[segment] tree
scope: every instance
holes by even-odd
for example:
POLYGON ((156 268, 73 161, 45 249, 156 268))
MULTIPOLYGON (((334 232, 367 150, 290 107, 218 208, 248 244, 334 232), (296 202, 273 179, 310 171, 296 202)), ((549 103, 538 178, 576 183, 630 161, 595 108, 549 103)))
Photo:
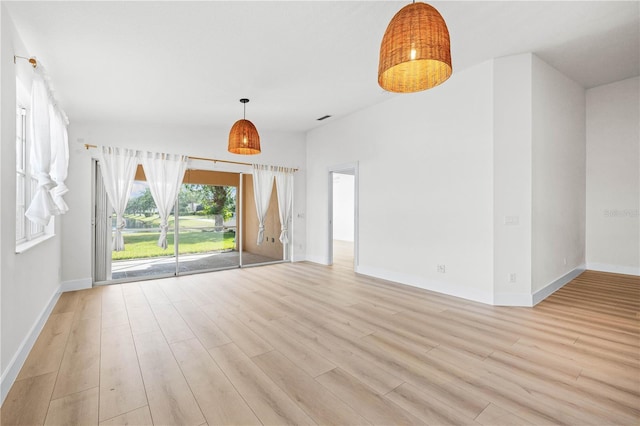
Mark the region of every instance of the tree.
POLYGON ((156 210, 156 205, 150 190, 148 187, 145 190, 138 198, 140 205, 140 210, 147 216, 152 213, 156 210))
POLYGON ((229 186, 218 186, 195 184, 185 184, 183 189, 190 194, 185 196, 185 199, 191 199, 202 205, 202 213, 209 216, 214 216, 215 222, 215 226, 222 226, 224 220, 227 220, 235 214, 236 208, 236 188, 229 186))

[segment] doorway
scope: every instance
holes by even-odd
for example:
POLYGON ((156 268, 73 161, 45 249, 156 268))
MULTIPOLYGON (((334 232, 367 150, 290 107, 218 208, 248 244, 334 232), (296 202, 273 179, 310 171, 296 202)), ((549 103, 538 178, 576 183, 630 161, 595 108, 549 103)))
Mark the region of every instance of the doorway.
POLYGON ((342 266, 353 270, 357 269, 358 237, 358 172, 357 163, 331 168, 329 172, 329 264, 342 266))

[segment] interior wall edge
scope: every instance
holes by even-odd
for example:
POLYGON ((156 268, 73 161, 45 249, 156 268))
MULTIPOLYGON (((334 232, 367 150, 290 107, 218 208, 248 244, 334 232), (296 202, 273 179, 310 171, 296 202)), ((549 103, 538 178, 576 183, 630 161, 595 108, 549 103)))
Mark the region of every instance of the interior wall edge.
POLYGON ((640 276, 640 267, 620 265, 609 264, 588 262, 586 265, 586 269, 601 272, 621 274, 627 275, 640 276))
POLYGON ((35 343, 51 313, 59 298, 61 293, 61 285, 53 293, 48 302, 25 337, 0 378, 0 406, 4 401, 15 381, 19 373, 35 343))
POLYGON ((583 263, 578 266, 564 275, 551 282, 545 286, 541 288, 532 294, 532 306, 536 305, 545 299, 568 283, 575 278, 581 274, 587 269, 585 264, 583 263))

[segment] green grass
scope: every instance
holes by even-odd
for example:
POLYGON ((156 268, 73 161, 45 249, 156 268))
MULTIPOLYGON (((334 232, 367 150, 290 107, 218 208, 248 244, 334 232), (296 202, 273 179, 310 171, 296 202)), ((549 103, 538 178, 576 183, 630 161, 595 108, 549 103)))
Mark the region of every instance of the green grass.
MULTIPOLYGON (((112 252, 112 260, 118 260, 133 259, 166 256, 173 256, 174 252, 174 234, 170 233, 167 238, 168 244, 168 248, 164 250, 156 245, 160 234, 159 232, 142 232, 138 233, 124 233, 125 250, 118 252, 112 252)), ((231 232, 222 233, 197 231, 195 232, 180 232, 179 253, 184 254, 203 253, 215 251, 227 250, 235 248, 235 234, 231 232)))

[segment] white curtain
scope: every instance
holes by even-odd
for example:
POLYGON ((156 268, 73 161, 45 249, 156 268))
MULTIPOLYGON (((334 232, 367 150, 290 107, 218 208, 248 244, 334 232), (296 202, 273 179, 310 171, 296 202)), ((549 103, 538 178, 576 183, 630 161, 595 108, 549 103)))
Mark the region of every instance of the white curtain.
POLYGON ((253 164, 253 184, 255 205, 259 223, 259 227, 257 239, 257 244, 260 245, 264 239, 264 222, 269 206, 273 185, 274 174, 270 166, 253 164))
POLYGON ((67 125, 67 120, 63 113, 56 109, 54 105, 50 104, 49 108, 51 140, 51 171, 50 169, 51 178, 55 181, 56 185, 51 191, 52 197, 57 209, 58 214, 64 214, 69 210, 67 205, 62 196, 67 193, 68 189, 65 183, 67 176, 69 158, 67 125))
POLYGON ((181 155, 163 154, 147 152, 142 154, 142 163, 149 188, 156 205, 160 218, 160 236, 157 245, 165 250, 167 246, 168 217, 171 211, 174 206, 180 190, 189 157, 181 155))
POLYGON ((279 212, 279 216, 281 224, 281 234, 279 239, 283 244, 287 245, 289 242, 288 230, 292 215, 293 197, 293 169, 279 167, 275 174, 279 212))
POLYGON ((30 165, 32 173, 37 179, 37 189, 25 214, 29 220, 45 227, 49 222, 52 215, 58 214, 58 210, 50 192, 57 184, 50 178, 51 154, 51 132, 49 92, 42 74, 37 68, 33 79, 31 95, 31 136, 30 165))
POLYGON ((112 244, 113 251, 124 251, 124 242, 122 231, 126 224, 124 217, 124 213, 130 196, 138 162, 137 155, 137 151, 128 149, 104 147, 100 147, 98 155, 105 189, 107 193, 110 203, 116 214, 116 234, 112 244))

